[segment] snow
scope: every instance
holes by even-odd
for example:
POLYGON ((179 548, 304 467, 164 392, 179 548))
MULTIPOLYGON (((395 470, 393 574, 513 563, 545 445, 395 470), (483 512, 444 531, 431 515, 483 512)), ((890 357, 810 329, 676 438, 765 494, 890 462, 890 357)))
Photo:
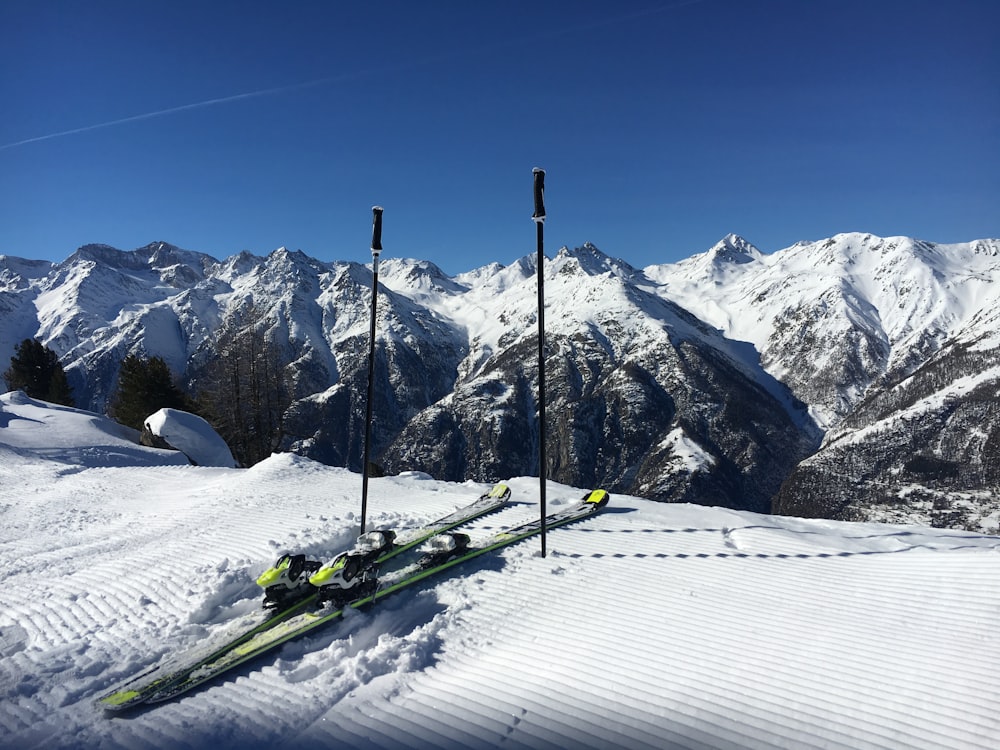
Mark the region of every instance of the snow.
POLYGON ((114 467, 143 465, 188 464, 188 460, 175 452, 141 446, 138 442, 139 432, 90 412, 52 404, 32 399, 19 390, 0 396, 0 448, 35 458, 92 468, 101 466, 114 467))
POLYGON ((185 454, 195 465, 234 468, 237 464, 227 444, 203 418, 191 413, 169 408, 164 408, 151 415, 145 420, 144 425, 153 434, 165 440, 169 445, 185 454))
POLYGON ((661 444, 660 448, 671 448, 681 469, 690 473, 709 468, 715 464, 715 458, 708 453, 684 432, 683 428, 677 427, 669 433, 661 444))
POLYGON ((898 346, 929 325, 942 325, 950 334, 959 331, 969 316, 983 307, 983 301, 994 296, 991 279, 996 276, 995 240, 949 245, 935 245, 906 237, 879 237, 858 233, 844 233, 819 242, 805 242, 765 255, 741 238, 730 236, 708 251, 677 263, 648 267, 643 271, 652 281, 665 287, 660 291, 711 324, 719 327, 735 339, 751 341, 763 348, 770 333, 776 307, 791 306, 794 300, 811 301, 834 288, 844 287, 867 304, 872 304, 893 344, 898 346), (735 254, 734 246, 742 251, 741 262, 721 262, 735 254))
MULTIPOLYGON (((46 404, 12 392, 0 400, 0 748, 387 748, 402 747, 609 748, 994 748, 1000 746, 1000 630, 1000 538, 924 527, 811 521, 687 505, 667 505, 615 494, 600 516, 549 533, 546 559, 532 539, 460 567, 456 574, 405 591, 312 636, 297 640, 178 700, 123 717, 104 716, 92 700, 176 648, 194 646, 219 633, 227 621, 259 606, 255 578, 285 549, 328 558, 351 542, 357 523, 360 477, 284 453, 246 470, 171 464, 173 453, 135 446, 132 434, 93 414, 46 404)), ((488 488, 409 474, 370 480, 369 519, 379 525, 405 527, 448 513, 488 488)), ((512 505, 472 525, 474 535, 537 514, 535 477, 514 477, 512 505)), ((551 483, 547 501, 554 508, 578 498, 583 490, 551 483)))

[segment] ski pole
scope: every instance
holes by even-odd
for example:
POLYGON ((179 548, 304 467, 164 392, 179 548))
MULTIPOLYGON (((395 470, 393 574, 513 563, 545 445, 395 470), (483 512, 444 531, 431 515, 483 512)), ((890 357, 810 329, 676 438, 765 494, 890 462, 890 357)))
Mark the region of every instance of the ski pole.
POLYGON ((365 534, 371 441, 371 435, 373 415, 374 377, 376 325, 377 295, 379 255, 382 249, 381 242, 382 216, 383 208, 379 206, 373 206, 373 224, 371 248, 373 263, 373 280, 371 302, 370 338, 367 383, 367 397, 363 465, 361 515, 360 533, 365 534))
POLYGON ((544 205, 544 170, 537 167, 533 169, 534 197, 534 213, 532 218, 536 225, 537 247, 538 343, 538 383, 539 437, 539 465, 541 533, 540 537, 542 558, 546 556, 546 427, 545 405, 546 403, 545 384, 544 273, 543 227, 546 216, 544 205))

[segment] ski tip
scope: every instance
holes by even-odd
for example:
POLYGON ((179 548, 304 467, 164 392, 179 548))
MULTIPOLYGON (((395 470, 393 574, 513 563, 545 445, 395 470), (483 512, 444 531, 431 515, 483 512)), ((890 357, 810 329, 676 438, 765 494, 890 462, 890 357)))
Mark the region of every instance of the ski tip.
POLYGON ((599 508, 603 507, 610 501, 610 494, 606 491, 602 489, 596 489, 587 494, 582 500, 586 503, 592 504, 599 508))
POLYGON ((486 498, 505 499, 510 498, 511 492, 509 486, 503 483, 497 483, 487 494, 482 497, 486 498))
POLYGON ((106 711, 121 711, 138 703, 141 695, 138 691, 130 690, 120 690, 104 696, 95 701, 95 704, 106 711))

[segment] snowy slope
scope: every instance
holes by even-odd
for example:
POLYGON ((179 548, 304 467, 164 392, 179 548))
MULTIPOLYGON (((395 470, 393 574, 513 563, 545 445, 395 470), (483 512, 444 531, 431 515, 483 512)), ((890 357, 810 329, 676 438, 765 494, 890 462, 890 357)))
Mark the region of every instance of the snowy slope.
MULTIPOLYGON (((169 453, 109 443, 103 419, 9 394, 0 400, 0 747, 5 748, 605 747, 993 748, 1000 744, 999 538, 930 528, 799 520, 617 496, 597 518, 550 533, 547 559, 529 541, 461 568, 456 576, 428 583, 243 667, 230 677, 178 700, 126 718, 106 718, 91 705, 97 694, 158 660, 172 646, 192 645, 217 631, 227 618, 258 606, 254 578, 286 547, 326 557, 350 542, 358 508, 359 476, 285 453, 246 470, 166 465, 169 453)), ((370 518, 378 524, 413 524, 450 511, 484 489, 410 475, 371 480, 370 518)), ((535 514, 536 479, 513 478, 513 506, 477 523, 480 531, 535 514)), ((580 496, 581 490, 552 484, 548 504, 556 506, 580 496)))

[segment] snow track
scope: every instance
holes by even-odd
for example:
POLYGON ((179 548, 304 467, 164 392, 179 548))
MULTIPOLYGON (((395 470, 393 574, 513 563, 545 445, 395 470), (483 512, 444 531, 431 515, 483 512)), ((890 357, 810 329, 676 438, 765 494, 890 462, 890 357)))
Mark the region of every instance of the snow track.
MULTIPOLYGON (((551 746, 600 747, 991 747, 1000 735, 995 713, 1000 659, 995 632, 986 639, 967 637, 970 622, 990 633, 1000 598, 984 595, 1000 568, 1000 556, 979 537, 933 532, 910 534, 914 545, 898 546, 894 529, 837 525, 841 533, 786 530, 779 519, 742 515, 746 528, 635 528, 628 514, 608 514, 564 533, 553 544, 558 553, 543 561, 510 551, 521 585, 511 598, 507 572, 475 576, 483 584, 455 619, 440 661, 409 681, 405 693, 374 703, 367 696, 341 702, 297 741, 331 741, 341 734, 364 737, 376 746, 420 746, 427 734, 398 727, 429 726, 422 716, 443 715, 448 726, 473 724, 474 738, 435 730, 435 745, 527 747, 551 746), (734 553, 728 543, 736 530, 753 551, 734 553), (464 632, 482 635, 475 648, 463 647, 464 632), (854 530, 865 530, 866 544, 853 537, 854 530)), ((726 511, 672 507, 651 509, 634 500, 615 498, 636 508, 645 518, 693 515, 732 522, 742 516, 726 511)), ((438 585, 450 601, 477 584, 466 577, 438 585)))
MULTIPOLYGON (((173 466, 67 466, 6 449, 0 431, 0 749, 19 748, 425 748, 994 748, 1000 746, 1000 539, 948 530, 799 520, 685 505, 662 505, 617 495, 598 517, 549 532, 549 557, 537 557, 537 540, 522 543, 461 566, 453 575, 402 591, 372 609, 301 638, 176 701, 124 718, 107 718, 92 706, 96 695, 158 661, 170 648, 206 645, 231 619, 258 608, 256 577, 285 548, 328 557, 352 540, 360 480, 351 474, 283 454, 247 471, 173 466)), ((463 505, 486 488, 407 477, 372 479, 369 510, 375 525, 413 526, 463 505)), ((536 514, 536 479, 516 478, 511 506, 470 526, 475 535, 536 514)), ((551 506, 577 499, 583 491, 551 484, 551 506)))

